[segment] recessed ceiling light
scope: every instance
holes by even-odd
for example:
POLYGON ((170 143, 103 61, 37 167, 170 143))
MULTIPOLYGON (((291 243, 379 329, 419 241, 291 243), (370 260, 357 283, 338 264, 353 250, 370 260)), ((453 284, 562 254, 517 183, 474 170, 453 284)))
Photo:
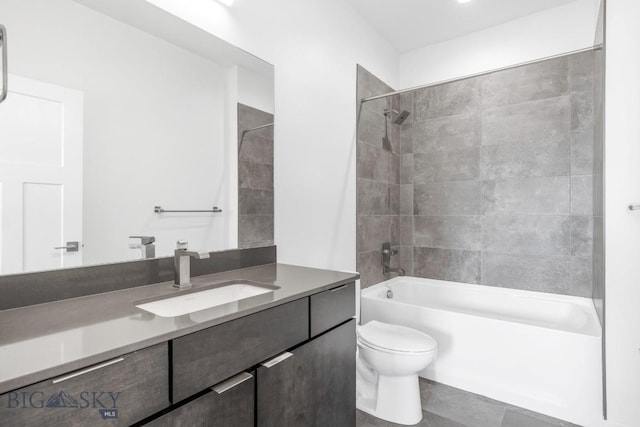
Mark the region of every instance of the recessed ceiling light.
MULTIPOLYGON (((234 3, 234 0, 217 0, 221 3, 229 7, 234 3)), ((470 0, 465 0, 468 1, 470 0)))
POLYGON ((461 4, 468 3, 472 0, 457 0, 457 2, 461 4))

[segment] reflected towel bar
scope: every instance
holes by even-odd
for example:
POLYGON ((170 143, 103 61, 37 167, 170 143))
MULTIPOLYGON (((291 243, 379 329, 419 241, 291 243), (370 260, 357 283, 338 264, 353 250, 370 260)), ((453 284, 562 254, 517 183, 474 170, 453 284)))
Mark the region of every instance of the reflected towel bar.
POLYGON ((154 213, 219 213, 223 211, 216 206, 215 206, 210 210, 168 210, 164 209, 160 206, 155 206, 154 209, 154 213))

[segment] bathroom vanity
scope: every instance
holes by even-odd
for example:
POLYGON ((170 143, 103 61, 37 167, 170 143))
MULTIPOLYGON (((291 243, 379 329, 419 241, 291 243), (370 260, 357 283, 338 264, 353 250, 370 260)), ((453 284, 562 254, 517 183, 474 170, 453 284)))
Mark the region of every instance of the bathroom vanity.
POLYGON ((269 265, 194 277, 192 290, 178 291, 168 282, 1 311, 0 358, 4 366, 0 371, 0 424, 21 426, 34 425, 64 426, 73 425, 140 425, 163 426, 185 425, 244 426, 355 426, 355 280, 358 275, 276 264, 269 265), (277 288, 270 293, 176 317, 161 317, 135 307, 141 302, 165 298, 237 280, 256 282, 277 288))

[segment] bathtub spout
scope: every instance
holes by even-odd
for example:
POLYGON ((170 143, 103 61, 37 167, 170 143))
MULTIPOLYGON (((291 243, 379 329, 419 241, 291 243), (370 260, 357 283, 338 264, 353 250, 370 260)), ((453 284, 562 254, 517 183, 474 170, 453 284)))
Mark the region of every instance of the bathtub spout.
POLYGON ((386 265, 385 265, 383 270, 384 274, 395 273, 396 273, 400 276, 405 276, 405 270, 401 268, 393 268, 386 265))

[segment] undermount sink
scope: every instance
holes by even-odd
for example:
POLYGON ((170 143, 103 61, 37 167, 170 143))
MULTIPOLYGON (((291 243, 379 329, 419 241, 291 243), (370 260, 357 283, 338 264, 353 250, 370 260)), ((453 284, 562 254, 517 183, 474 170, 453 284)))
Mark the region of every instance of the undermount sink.
POLYGON ((201 310, 246 300, 254 297, 271 293, 280 287, 262 284, 236 281, 236 282, 225 283, 201 290, 193 290, 178 296, 166 298, 159 300, 135 305, 139 308, 162 317, 175 317, 196 312, 201 310))

